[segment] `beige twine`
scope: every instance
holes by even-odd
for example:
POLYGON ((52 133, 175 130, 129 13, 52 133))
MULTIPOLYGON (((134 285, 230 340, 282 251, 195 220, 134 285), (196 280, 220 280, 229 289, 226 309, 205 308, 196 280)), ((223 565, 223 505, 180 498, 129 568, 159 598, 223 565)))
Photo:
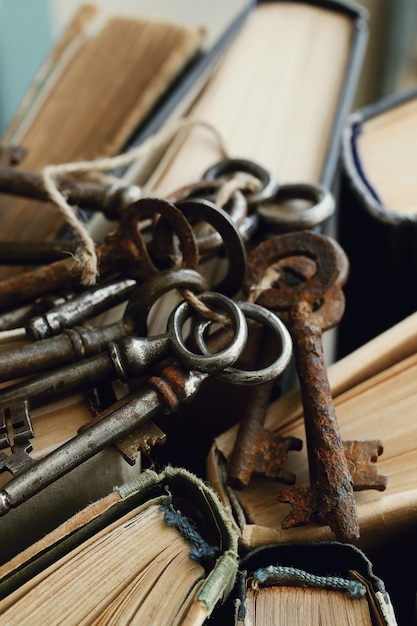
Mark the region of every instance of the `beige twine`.
POLYGON ((218 131, 209 123, 199 120, 188 120, 181 118, 170 125, 146 139, 139 147, 128 152, 109 158, 103 158, 91 161, 84 161, 45 166, 42 172, 44 186, 50 198, 58 208, 66 221, 79 237, 81 244, 74 257, 79 263, 82 269, 81 274, 81 284, 86 285, 95 285, 98 275, 98 263, 95 244, 86 227, 76 216, 76 208, 70 205, 56 183, 56 177, 68 174, 84 174, 89 175, 95 172, 102 172, 130 164, 144 157, 173 139, 180 130, 194 126, 203 126, 213 133, 219 145, 219 149, 223 156, 227 156, 223 141, 218 131))
MULTIPOLYGON (((101 158, 96 160, 75 162, 46 166, 42 171, 44 186, 51 200, 58 208, 66 221, 78 236, 81 243, 74 256, 81 268, 81 284, 86 286, 95 284, 99 275, 98 268, 98 262, 95 244, 83 222, 77 218, 76 212, 77 208, 70 205, 56 183, 56 178, 68 174, 83 174, 91 178, 99 173, 131 164, 145 157, 165 144, 173 140, 177 133, 181 130, 195 126, 201 126, 212 132, 218 144, 220 154, 225 158, 229 155, 221 136, 217 129, 207 122, 200 120, 189 120, 181 118, 170 125, 146 139, 139 147, 128 152, 109 158, 101 158)), ((259 180, 249 174, 237 172, 219 188, 216 199, 217 205, 224 207, 236 190, 244 190, 255 191, 259 185, 259 180)), ((203 316, 225 326, 230 324, 230 320, 227 316, 219 314, 208 307, 189 289, 183 289, 180 294, 203 316)), ((123 184, 123 179, 117 179, 119 184, 123 184)))

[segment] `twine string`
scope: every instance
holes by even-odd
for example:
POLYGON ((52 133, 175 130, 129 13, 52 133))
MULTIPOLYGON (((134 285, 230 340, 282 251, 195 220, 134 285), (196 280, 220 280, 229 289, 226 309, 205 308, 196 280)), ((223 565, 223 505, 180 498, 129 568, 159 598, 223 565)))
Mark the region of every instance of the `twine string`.
POLYGON ((83 161, 44 166, 42 173, 43 183, 49 197, 62 214, 66 223, 70 225, 80 240, 80 245, 75 254, 75 259, 81 267, 81 284, 87 286, 95 284, 99 275, 97 254, 95 244, 86 227, 76 215, 77 207, 71 206, 57 186, 56 177, 71 174, 81 174, 89 176, 131 164, 147 156, 174 138, 181 130, 195 126, 202 126, 213 134, 217 142, 219 150, 222 156, 228 156, 221 136, 217 129, 207 122, 200 120, 192 120, 181 118, 148 138, 138 147, 128 152, 112 157, 88 161, 83 161))

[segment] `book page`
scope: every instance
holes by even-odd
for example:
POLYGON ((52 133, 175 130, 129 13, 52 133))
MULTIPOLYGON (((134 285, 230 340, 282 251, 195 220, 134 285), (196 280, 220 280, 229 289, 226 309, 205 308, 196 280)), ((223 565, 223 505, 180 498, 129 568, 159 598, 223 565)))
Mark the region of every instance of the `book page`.
POLYGON ((367 178, 388 210, 412 216, 417 214, 416 191, 414 169, 410 164, 415 163, 417 158, 417 136, 412 136, 417 123, 417 99, 412 99, 364 121, 361 125, 361 132, 358 138, 358 149, 363 169, 367 178))
POLYGON ((19 590, 14 594, 16 601, 11 598, 6 599, 7 608, 2 615, 9 625, 22 623, 29 617, 38 623, 59 624, 64 620, 66 624, 101 624, 128 619, 142 620, 144 613, 151 624, 154 615, 157 624, 170 624, 183 601, 204 574, 203 566, 189 558, 190 547, 175 529, 165 523, 159 504, 138 510, 136 515, 131 514, 95 537, 71 557, 65 557, 40 575, 38 584, 36 578, 30 581, 30 588, 24 594, 19 590))
MULTIPOLYGON (((417 490, 414 479, 417 468, 417 426, 413 417, 417 399, 415 380, 417 369, 417 356, 413 355, 335 398, 335 410, 343 440, 382 440, 383 452, 377 459, 378 473, 387 477, 386 491, 367 490, 355 492, 360 528, 359 546, 369 547, 398 533, 400 528, 405 528, 414 523, 417 517, 417 490)), ((280 523, 289 512, 289 505, 278 502, 277 494, 281 487, 278 482, 253 477, 249 486, 242 490, 233 492, 246 514, 247 524, 243 531, 243 541, 252 547, 274 541, 309 540, 313 539, 322 540, 335 538, 328 527, 312 523, 305 526, 283 530, 280 523)), ((296 474, 296 485, 309 486, 309 476, 303 416, 281 427, 281 418, 285 423, 285 416, 274 410, 274 421, 267 424, 282 436, 293 436, 303 440, 303 450, 299 452, 289 452, 284 468, 296 474)), ((212 456, 208 464, 209 475, 214 474, 213 483, 222 481, 216 466, 229 457, 237 430, 236 426, 216 439, 217 455, 212 456)))
MULTIPOLYGON (((207 121, 218 131, 231 157, 250 159, 271 170, 281 183, 305 181, 317 182, 320 178, 347 69, 353 28, 351 19, 345 15, 302 3, 281 2, 261 4, 255 8, 190 112, 191 119, 207 121)), ((199 180, 205 169, 220 159, 218 147, 208 129, 197 128, 191 131, 175 145, 147 184, 161 194, 170 193, 185 184, 199 180)))

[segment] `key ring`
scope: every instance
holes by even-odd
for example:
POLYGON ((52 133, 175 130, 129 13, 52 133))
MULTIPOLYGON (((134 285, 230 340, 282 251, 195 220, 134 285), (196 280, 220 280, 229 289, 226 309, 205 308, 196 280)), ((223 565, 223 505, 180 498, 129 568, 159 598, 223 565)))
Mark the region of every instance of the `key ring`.
MULTIPOLYGON (((243 301, 236 303, 246 317, 260 323, 265 326, 274 333, 274 342, 277 338, 281 348, 281 353, 275 361, 266 367, 256 370, 243 370, 236 367, 227 367, 217 374, 215 378, 234 384, 252 386, 270 381, 281 375, 288 365, 292 355, 292 340, 289 332, 283 322, 273 313, 267 309, 255 303, 243 301)), ((203 322, 197 325, 195 332, 196 340, 199 347, 204 354, 210 354, 205 338, 205 334, 207 329, 207 323, 203 322)))
MULTIPOLYGON (((246 271, 246 248, 237 226, 226 211, 214 203, 204 198, 194 198, 186 200, 179 200, 173 206, 187 222, 192 233, 190 220, 194 220, 206 222, 216 229, 222 240, 228 262, 226 274, 218 283, 211 287, 212 291, 220 292, 229 297, 233 296, 240 290, 246 271)), ((161 242, 172 241, 170 226, 166 219, 159 219, 154 226, 155 237, 161 242)))
MULTIPOLYGON (((234 337, 227 347, 213 354, 207 350, 202 354, 195 353, 188 349, 183 338, 183 326, 189 317, 197 311, 186 301, 179 304, 171 314, 168 321, 167 330, 172 339, 171 344, 173 349, 181 363, 185 365, 191 369, 211 374, 215 374, 234 363, 238 358, 246 345, 248 330, 245 316, 239 306, 228 297, 216 292, 205 292, 198 295, 198 299, 211 308, 219 309, 231 319, 234 332, 234 337)), ((202 323, 206 329, 212 322, 207 320, 197 323, 197 330, 202 323)))
POLYGON ((206 170, 202 177, 204 179, 217 179, 223 176, 232 174, 240 171, 251 175, 260 181, 260 188, 253 192, 245 194, 249 205, 253 205, 267 200, 275 195, 279 187, 278 183, 270 171, 250 160, 238 158, 227 158, 218 162, 206 170))
POLYGON ((334 197, 326 187, 320 184, 306 183, 293 183, 289 184, 281 185, 273 197, 267 199, 260 202, 257 207, 257 212, 263 222, 280 226, 284 230, 296 230, 311 229, 322 223, 334 213, 335 207, 334 197), (302 207, 298 207, 291 202, 299 200, 306 201, 313 203, 312 206, 302 207), (287 206, 276 206, 282 204, 287 206))
POLYGON ((239 291, 243 282, 246 270, 246 248, 243 240, 236 225, 226 211, 214 203, 208 200, 200 198, 201 199, 182 200, 175 203, 175 206, 189 219, 194 218, 206 221, 216 229, 222 238, 224 248, 227 258, 228 263, 227 274, 216 285, 212 287, 212 291, 216 291, 231 297, 239 291))
MULTIPOLYGON (((222 185, 221 180, 202 180, 182 187, 167 196, 167 200, 176 203, 183 200, 204 199, 215 202, 217 193, 222 185)), ((232 194, 225 206, 223 207, 230 216, 232 220, 240 230, 240 226, 247 216, 248 212, 248 203, 242 191, 236 189, 232 194)), ((200 255, 215 251, 223 245, 223 240, 219 232, 215 230, 207 234, 197 235, 197 244, 200 255)))

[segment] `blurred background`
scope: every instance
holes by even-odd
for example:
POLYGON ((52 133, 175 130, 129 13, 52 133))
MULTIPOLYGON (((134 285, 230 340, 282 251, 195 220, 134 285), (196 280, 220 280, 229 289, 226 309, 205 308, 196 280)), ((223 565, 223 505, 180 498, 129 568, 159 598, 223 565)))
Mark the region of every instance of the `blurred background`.
MULTIPOLYGON (((62 28, 82 2, 81 0, 0 0, 0 135, 11 119, 37 70, 58 38, 62 28)), ((417 2, 413 0, 364 0, 359 3, 369 10, 369 40, 354 108, 358 108, 391 93, 417 85, 417 2)), ((134 6, 136 11, 140 7, 144 14, 176 20, 208 25, 208 34, 214 34, 217 29, 222 27, 247 0, 183 0, 176 2, 169 0, 123 0, 118 7, 134 6)), ((95 0, 94 4, 105 7, 110 4, 114 4, 114 0, 95 0)))

